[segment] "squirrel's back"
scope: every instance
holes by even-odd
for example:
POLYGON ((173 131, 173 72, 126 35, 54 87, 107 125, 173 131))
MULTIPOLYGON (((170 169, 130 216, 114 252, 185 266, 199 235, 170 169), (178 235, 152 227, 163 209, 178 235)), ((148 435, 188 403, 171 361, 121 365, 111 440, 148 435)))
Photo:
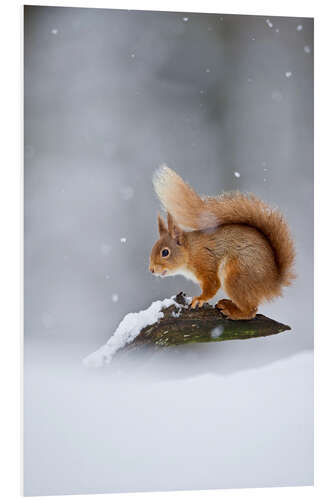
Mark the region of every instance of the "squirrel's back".
POLYGON ((272 208, 252 194, 245 194, 238 192, 225 193, 219 196, 202 198, 175 172, 167 166, 162 166, 156 171, 153 181, 156 192, 166 211, 170 213, 181 227, 186 230, 213 230, 221 225, 232 224, 244 224, 255 228, 261 232, 268 241, 274 253, 280 285, 288 286, 295 277, 293 267, 295 256, 294 244, 287 223, 281 213, 276 209, 272 208))

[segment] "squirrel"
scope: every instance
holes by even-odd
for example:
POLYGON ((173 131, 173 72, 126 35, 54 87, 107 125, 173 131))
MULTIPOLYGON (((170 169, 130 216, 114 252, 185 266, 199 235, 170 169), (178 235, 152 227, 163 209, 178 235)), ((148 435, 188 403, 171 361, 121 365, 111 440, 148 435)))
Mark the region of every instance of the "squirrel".
POLYGON ((282 295, 282 287, 289 286, 296 276, 293 270, 295 255, 294 244, 287 223, 279 211, 270 207, 254 195, 237 192, 227 192, 215 197, 201 197, 174 171, 163 164, 154 174, 153 182, 156 193, 167 213, 167 226, 159 213, 158 218, 159 239, 152 248, 149 266, 150 272, 160 276, 182 275, 199 284, 202 290, 201 295, 194 297, 191 303, 191 308, 202 307, 204 303, 213 298, 221 286, 231 300, 225 299, 219 300, 216 306, 228 318, 233 320, 250 319, 255 317, 260 303, 271 300, 282 295))

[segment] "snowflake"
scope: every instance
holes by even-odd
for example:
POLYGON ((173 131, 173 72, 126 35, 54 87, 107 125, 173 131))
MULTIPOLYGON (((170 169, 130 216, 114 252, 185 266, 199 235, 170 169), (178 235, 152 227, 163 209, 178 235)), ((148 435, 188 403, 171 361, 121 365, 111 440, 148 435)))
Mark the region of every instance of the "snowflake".
POLYGON ((210 335, 212 339, 215 339, 219 337, 223 334, 224 328, 222 325, 216 327, 211 330, 210 335))

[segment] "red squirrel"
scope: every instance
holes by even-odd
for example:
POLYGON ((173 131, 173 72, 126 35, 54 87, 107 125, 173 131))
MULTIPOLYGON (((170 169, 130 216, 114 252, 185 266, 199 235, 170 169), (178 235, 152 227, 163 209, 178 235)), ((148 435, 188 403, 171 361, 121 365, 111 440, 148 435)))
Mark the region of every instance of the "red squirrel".
POLYGON ((282 295, 282 287, 290 285, 295 276, 293 269, 295 254, 294 245, 288 225, 280 212, 270 207, 252 194, 243 194, 239 192, 224 193, 218 196, 201 198, 176 172, 166 166, 162 166, 156 172, 153 179, 154 188, 167 214, 167 226, 162 217, 158 215, 159 239, 152 248, 149 267, 151 272, 161 276, 182 275, 199 284, 202 290, 201 294, 193 298, 191 308, 200 307, 206 302, 214 297, 218 290, 222 287, 231 300, 222 299, 216 305, 228 318, 234 320, 255 318, 260 303, 271 300, 282 295))

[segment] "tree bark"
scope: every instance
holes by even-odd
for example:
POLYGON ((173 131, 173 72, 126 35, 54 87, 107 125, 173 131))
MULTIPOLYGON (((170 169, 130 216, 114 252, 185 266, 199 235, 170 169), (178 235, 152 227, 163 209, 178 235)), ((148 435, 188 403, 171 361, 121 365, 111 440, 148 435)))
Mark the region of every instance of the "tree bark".
MULTIPOLYGON (((177 307, 173 306, 163 310, 165 316, 154 324, 144 328, 131 344, 124 348, 126 351, 148 344, 163 347, 202 342, 217 342, 229 340, 237 340, 268 336, 291 330, 290 326, 280 323, 261 314, 257 314, 255 318, 250 320, 233 320, 227 319, 218 309, 206 303, 202 308, 195 309, 187 308, 178 309, 177 307)), ((177 295, 175 301, 182 305, 186 305, 186 295, 182 292, 177 295)))

